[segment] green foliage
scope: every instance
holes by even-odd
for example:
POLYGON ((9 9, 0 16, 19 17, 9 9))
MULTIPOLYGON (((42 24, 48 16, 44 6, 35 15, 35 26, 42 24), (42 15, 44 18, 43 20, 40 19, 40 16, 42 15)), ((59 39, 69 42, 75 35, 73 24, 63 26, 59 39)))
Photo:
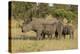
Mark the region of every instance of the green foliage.
POLYGON ((48 13, 48 9, 49 7, 47 3, 39 3, 39 5, 35 7, 37 8, 35 17, 40 18, 44 18, 48 13))
POLYGON ((67 22, 71 22, 71 20, 72 20, 76 17, 75 13, 74 13, 71 11, 66 10, 62 9, 57 9, 53 12, 53 16, 61 19, 62 17, 62 19, 65 18, 69 21, 67 22))
POLYGON ((36 5, 38 4, 34 3, 26 2, 28 3, 24 2, 13 2, 11 3, 12 7, 11 6, 12 10, 12 15, 15 19, 19 19, 17 18, 22 19, 36 17, 38 18, 43 17, 41 18, 45 17, 46 14, 48 14, 48 4, 42 3, 41 2, 38 6, 36 5), (45 7, 45 8, 44 9, 44 7, 45 7))
POLYGON ((54 14, 55 17, 64 18, 65 17, 65 13, 66 13, 64 9, 56 9, 53 14, 54 14))
POLYGON ((32 3, 28 2, 29 3, 21 2, 12 2, 11 6, 12 4, 12 14, 11 12, 12 16, 14 16, 15 19, 19 18, 20 19, 29 18, 32 12, 32 10, 30 10, 31 8, 35 6, 36 3, 32 3))
POLYGON ((72 20, 76 17, 74 13, 70 11, 67 11, 65 17, 67 18, 68 22, 72 22, 70 21, 72 20))
POLYGON ((63 19, 64 18, 68 19, 68 20, 70 23, 72 19, 73 21, 76 17, 77 18, 78 13, 77 12, 77 8, 78 10, 77 5, 66 5, 60 4, 62 5, 56 4, 50 7, 48 4, 49 3, 38 3, 38 6, 37 3, 31 2, 14 2, 14 1, 10 4, 12 5, 11 9, 12 7, 11 12, 11 16, 12 16, 16 19, 32 19, 33 17, 40 18, 45 18, 46 15, 51 15, 56 18, 63 19))

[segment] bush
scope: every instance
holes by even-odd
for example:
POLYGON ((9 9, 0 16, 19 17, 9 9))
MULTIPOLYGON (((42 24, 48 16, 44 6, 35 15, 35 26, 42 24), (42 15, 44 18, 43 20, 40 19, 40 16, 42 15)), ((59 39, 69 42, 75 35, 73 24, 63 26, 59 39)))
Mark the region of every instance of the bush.
POLYGON ((70 11, 67 11, 65 17, 68 21, 69 22, 71 22, 72 19, 73 21, 75 17, 76 17, 74 13, 70 11))
POLYGON ((59 18, 62 19, 66 18, 68 21, 68 22, 72 22, 70 21, 73 20, 75 18, 75 14, 72 12, 67 10, 61 9, 57 9, 53 11, 55 12, 52 13, 53 16, 58 18, 59 20, 59 18))
POLYGON ((57 17, 64 18, 65 14, 65 10, 63 9, 56 9, 54 12, 54 16, 57 17))

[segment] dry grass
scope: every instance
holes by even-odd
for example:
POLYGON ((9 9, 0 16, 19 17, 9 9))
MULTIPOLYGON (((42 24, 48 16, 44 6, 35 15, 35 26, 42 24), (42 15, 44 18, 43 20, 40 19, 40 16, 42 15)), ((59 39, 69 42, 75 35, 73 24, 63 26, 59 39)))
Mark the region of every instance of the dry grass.
MULTIPOLYGON (((39 51, 47 51, 58 50, 62 50, 66 49, 64 50, 69 49, 74 49, 78 48, 77 34, 77 29, 75 32, 75 36, 73 40, 68 38, 68 36, 65 40, 63 39, 57 40, 53 39, 49 40, 49 39, 40 40, 36 40, 24 39, 26 40, 20 39, 11 39, 11 44, 12 48, 11 46, 12 50, 11 48, 12 52, 29 52, 34 51, 32 52, 39 51)), ((27 38, 27 36, 32 37, 36 37, 36 33, 32 31, 27 33, 22 33, 20 27, 19 29, 16 25, 18 24, 14 22, 13 24, 12 22, 11 32, 11 36, 14 37, 19 37, 20 36, 21 38, 21 35, 25 35, 27 38)))
POLYGON ((35 40, 12 40, 12 52, 25 52, 38 51, 48 51, 52 50, 50 51, 54 50, 58 50, 71 49, 76 49, 77 47, 77 40, 37 40, 39 41, 35 40))

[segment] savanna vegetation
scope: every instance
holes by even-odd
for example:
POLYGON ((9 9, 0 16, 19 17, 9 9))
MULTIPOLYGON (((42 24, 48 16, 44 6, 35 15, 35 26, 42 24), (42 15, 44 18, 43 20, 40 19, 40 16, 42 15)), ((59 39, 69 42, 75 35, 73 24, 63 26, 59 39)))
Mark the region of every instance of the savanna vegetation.
POLYGON ((58 4, 54 4, 53 6, 49 6, 49 4, 47 3, 36 3, 32 2, 34 3, 26 2, 28 3, 24 2, 12 2, 11 5, 12 6, 11 9, 11 16, 16 19, 24 19, 22 20, 26 19, 30 19, 34 17, 39 18, 44 18, 48 15, 52 15, 53 17, 60 18, 61 19, 62 17, 62 19, 65 18, 70 22, 72 22, 70 21, 76 19, 78 14, 77 9, 78 11, 78 6, 76 5, 72 5, 58 4))
POLYGON ((39 51, 46 51, 46 50, 48 51, 53 50, 57 50, 70 49, 74 49, 78 47, 77 42, 78 42, 77 39, 77 32, 78 16, 78 7, 77 5, 59 4, 52 4, 52 6, 48 6, 50 5, 47 3, 43 3, 27 2, 22 2, 14 1, 10 3, 9 9, 11 13, 9 18, 10 24, 11 22, 10 27, 9 35, 10 34, 12 34, 8 37, 12 38, 8 41, 11 41, 11 45, 10 43, 11 46, 9 50, 11 50, 11 52, 24 52, 39 51), (23 22, 27 20, 30 21, 31 21, 35 18, 42 18, 47 19, 47 17, 49 21, 50 18, 56 18, 62 21, 65 19, 67 20, 67 23, 69 23, 73 24, 73 27, 75 27, 75 31, 74 34, 75 32, 74 38, 73 40, 69 40, 67 35, 67 39, 64 40, 63 38, 59 40, 51 39, 52 40, 47 39, 47 37, 46 35, 46 39, 42 40, 35 40, 34 38, 36 37, 36 33, 32 31, 26 33, 22 33, 21 31, 20 24, 21 26, 23 22), (31 36, 31 40, 30 38, 31 36))

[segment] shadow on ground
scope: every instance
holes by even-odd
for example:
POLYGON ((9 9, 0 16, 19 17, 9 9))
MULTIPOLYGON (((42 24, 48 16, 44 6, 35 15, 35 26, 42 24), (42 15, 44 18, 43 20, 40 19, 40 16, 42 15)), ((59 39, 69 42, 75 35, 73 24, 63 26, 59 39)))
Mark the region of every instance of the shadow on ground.
POLYGON ((36 37, 32 36, 29 36, 21 35, 19 36, 13 37, 9 37, 9 39, 18 40, 36 40, 36 37))

